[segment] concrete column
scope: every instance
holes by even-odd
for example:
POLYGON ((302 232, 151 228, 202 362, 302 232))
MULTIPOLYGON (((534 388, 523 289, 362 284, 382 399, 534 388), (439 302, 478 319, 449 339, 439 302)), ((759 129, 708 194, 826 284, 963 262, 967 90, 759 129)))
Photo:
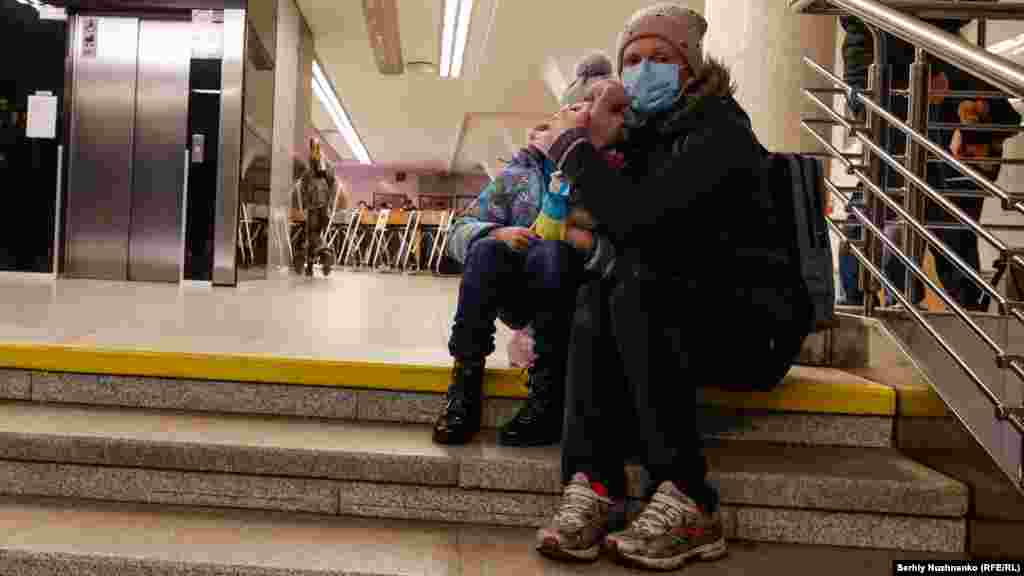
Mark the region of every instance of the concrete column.
POLYGON ((738 85, 737 99, 751 117, 754 130, 761 142, 770 150, 784 152, 811 151, 820 149, 811 135, 804 134, 798 123, 803 112, 814 113, 813 104, 807 103, 801 92, 803 87, 824 85, 802 62, 802 56, 808 55, 828 69, 833 69, 834 62, 837 21, 835 17, 796 15, 782 2, 767 2, 763 0, 706 0, 704 13, 709 23, 705 44, 705 54, 723 61, 732 71, 733 79, 738 85))
POLYGON ((308 150, 308 143, 306 131, 307 127, 312 125, 312 97, 313 62, 315 55, 314 40, 310 29, 304 18, 300 14, 299 63, 297 74, 298 85, 296 87, 297 92, 296 129, 296 141, 301 150, 308 150))
MULTIPOLYGON (((309 116, 309 80, 307 74, 311 74, 311 35, 302 15, 293 0, 277 0, 276 59, 274 85, 273 142, 271 180, 271 226, 279 226, 278 237, 286 241, 287 215, 290 208, 297 161, 306 161, 309 147, 305 144, 305 131, 309 116)), ((272 246, 269 252, 269 265, 271 269, 289 266, 287 250, 284 246, 272 246)))

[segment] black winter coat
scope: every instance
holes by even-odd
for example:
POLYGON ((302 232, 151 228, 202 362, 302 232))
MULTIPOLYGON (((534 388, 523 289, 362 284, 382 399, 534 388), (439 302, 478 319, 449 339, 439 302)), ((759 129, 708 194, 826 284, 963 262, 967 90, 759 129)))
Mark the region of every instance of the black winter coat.
POLYGON ((774 220, 771 193, 761 188, 763 150, 750 127, 750 120, 732 96, 734 89, 727 69, 710 59, 698 77, 687 83, 677 108, 629 131, 625 170, 612 170, 586 138, 584 128, 566 133, 553 145, 549 155, 581 191, 580 200, 612 242, 618 256, 613 274, 619 280, 631 278, 678 281, 703 302, 717 306, 734 304, 745 310, 752 306, 781 321, 794 314, 792 302, 800 280, 790 252, 792 230, 774 220))

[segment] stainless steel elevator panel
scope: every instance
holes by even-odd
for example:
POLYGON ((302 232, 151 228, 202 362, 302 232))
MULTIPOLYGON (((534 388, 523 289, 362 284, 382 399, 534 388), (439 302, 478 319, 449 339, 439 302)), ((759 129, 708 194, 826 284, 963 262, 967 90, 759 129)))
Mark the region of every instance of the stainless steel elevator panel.
POLYGON ((73 110, 70 139, 71 143, 66 226, 66 274, 71 277, 122 280, 127 278, 129 241, 131 225, 132 157, 135 117, 137 63, 139 28, 137 19, 107 17, 101 18, 77 17, 75 24, 73 110))
POLYGON ((242 136, 243 93, 245 65, 246 11, 241 9, 226 9, 224 13, 224 51, 222 61, 222 85, 220 131, 218 162, 219 176, 215 214, 213 285, 234 286, 237 282, 236 256, 237 252, 238 208, 242 136))
POLYGON ((134 146, 134 160, 128 276, 130 280, 158 282, 179 282, 183 264, 182 239, 182 194, 184 186, 184 157, 187 138, 189 74, 191 31, 189 22, 142 20, 140 24, 134 146))

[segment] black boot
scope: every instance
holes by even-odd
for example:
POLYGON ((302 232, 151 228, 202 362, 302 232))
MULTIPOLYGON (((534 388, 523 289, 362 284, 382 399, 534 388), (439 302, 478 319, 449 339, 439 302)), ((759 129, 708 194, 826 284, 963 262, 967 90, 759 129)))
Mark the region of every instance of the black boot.
POLYGON ((432 441, 439 444, 467 444, 481 428, 483 391, 484 362, 480 360, 472 361, 457 359, 451 375, 451 380, 447 394, 445 407, 435 422, 432 441))
POLYGON ((506 446, 540 446, 557 444, 561 441, 564 416, 564 370, 553 370, 549 368, 537 368, 530 372, 529 396, 516 415, 499 430, 499 443, 506 446))

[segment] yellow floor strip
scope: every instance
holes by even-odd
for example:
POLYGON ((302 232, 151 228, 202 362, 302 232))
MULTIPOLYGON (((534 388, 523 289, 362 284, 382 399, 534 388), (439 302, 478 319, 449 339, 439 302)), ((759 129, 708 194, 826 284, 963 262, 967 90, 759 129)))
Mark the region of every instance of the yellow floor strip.
MULTIPOLYGON (((0 344, 0 367, 46 371, 172 378, 367 388, 421 392, 445 392, 450 369, 443 367, 230 354, 211 354, 101 349, 71 346, 26 344, 0 344)), ((526 397, 525 379, 520 370, 487 370, 486 393, 496 396, 526 397)))
POLYGON ((893 416, 896 412, 896 395, 893 389, 842 371, 833 369, 794 366, 782 384, 774 390, 766 392, 733 392, 720 388, 703 388, 698 393, 699 401, 704 404, 747 410, 767 410, 839 414, 893 416))
MULTIPOLYGON (((29 344, 0 344, 0 368, 164 378, 291 384, 402 391, 443 393, 447 387, 449 368, 441 367, 280 357, 100 349, 74 346, 29 344)), ((896 395, 893 389, 838 370, 798 366, 793 368, 782 385, 771 392, 734 392, 713 388, 700 389, 698 396, 700 403, 728 408, 870 415, 894 415, 896 410, 896 395)), ((526 396, 525 378, 521 370, 493 369, 488 371, 484 384, 488 396, 519 398, 526 396)))
POLYGON ((951 415, 944 402, 932 388, 919 388, 907 387, 905 388, 897 388, 899 415, 903 417, 946 417, 951 415))
POLYGON ((942 417, 950 415, 944 403, 938 395, 931 387, 926 377, 913 367, 899 366, 894 368, 870 367, 851 369, 852 373, 870 381, 878 382, 883 381, 895 390, 897 401, 897 411, 900 416, 907 417, 942 417))

